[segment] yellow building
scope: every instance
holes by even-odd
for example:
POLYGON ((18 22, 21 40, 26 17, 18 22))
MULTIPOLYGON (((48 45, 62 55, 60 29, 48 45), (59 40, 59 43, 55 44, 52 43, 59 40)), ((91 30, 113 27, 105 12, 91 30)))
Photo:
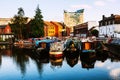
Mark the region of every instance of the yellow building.
POLYGON ((54 36, 55 34, 55 26, 49 22, 45 21, 44 24, 45 24, 44 29, 44 36, 54 36))
POLYGON ((44 36, 47 37, 45 36, 56 37, 61 37, 62 35, 62 31, 63 27, 59 22, 49 21, 51 22, 45 21, 44 24, 45 24, 44 27, 44 36))

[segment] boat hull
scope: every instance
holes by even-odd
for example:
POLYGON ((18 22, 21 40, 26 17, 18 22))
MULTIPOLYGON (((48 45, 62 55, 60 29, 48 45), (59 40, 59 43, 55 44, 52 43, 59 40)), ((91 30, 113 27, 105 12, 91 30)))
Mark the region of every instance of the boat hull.
POLYGON ((63 52, 56 52, 50 51, 49 54, 50 54, 50 58, 62 58, 63 56, 63 52))

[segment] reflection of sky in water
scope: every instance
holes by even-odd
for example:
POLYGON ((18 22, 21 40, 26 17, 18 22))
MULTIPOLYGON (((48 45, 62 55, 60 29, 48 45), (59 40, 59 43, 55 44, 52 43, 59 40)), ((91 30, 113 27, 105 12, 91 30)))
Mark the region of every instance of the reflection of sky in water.
POLYGON ((96 67, 106 69, 104 70, 108 70, 109 74, 112 78, 116 80, 120 80, 120 62, 112 62, 109 60, 105 61, 104 63, 100 62, 97 62, 95 65, 96 67))
POLYGON ((96 61, 95 66, 94 64, 94 68, 90 69, 82 68, 80 60, 78 60, 78 62, 74 67, 70 67, 67 63, 66 60, 64 60, 61 67, 56 66, 52 66, 50 62, 49 63, 45 63, 37 64, 35 63, 37 62, 29 58, 29 61, 26 63, 25 72, 24 74, 22 73, 20 67, 18 65, 12 58, 8 57, 2 57, 2 63, 0 67, 0 80, 2 79, 3 80, 74 80, 72 79, 77 80, 111 80, 111 78, 114 79, 120 79, 120 62, 111 62, 110 60, 106 60, 103 64, 101 61, 96 61), (38 70, 38 66, 40 66, 41 64, 41 68, 39 69, 38 70))

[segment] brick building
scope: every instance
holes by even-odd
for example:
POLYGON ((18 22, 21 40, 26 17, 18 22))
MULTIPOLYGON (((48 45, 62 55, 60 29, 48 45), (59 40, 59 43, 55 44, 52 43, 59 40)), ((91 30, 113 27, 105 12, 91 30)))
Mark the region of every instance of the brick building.
POLYGON ((11 27, 8 25, 0 25, 0 40, 5 41, 7 39, 14 37, 14 36, 11 31, 11 27))
POLYGON ((97 26, 97 22, 95 21, 89 21, 84 23, 83 23, 76 26, 74 26, 74 36, 82 37, 86 37, 90 34, 88 34, 90 29, 91 30, 93 27, 97 26))
POLYGON ((61 37, 62 35, 62 31, 63 27, 59 22, 49 21, 51 22, 45 21, 44 24, 44 37, 48 36, 55 37, 61 37))

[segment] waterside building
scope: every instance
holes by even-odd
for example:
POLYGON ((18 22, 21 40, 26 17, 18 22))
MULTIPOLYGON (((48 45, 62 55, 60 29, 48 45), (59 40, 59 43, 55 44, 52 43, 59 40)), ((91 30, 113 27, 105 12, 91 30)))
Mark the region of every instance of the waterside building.
POLYGON ((99 36, 110 37, 108 36, 113 37, 115 37, 120 38, 120 15, 116 15, 112 14, 111 15, 110 17, 105 17, 105 15, 102 16, 102 20, 99 21, 99 36))

